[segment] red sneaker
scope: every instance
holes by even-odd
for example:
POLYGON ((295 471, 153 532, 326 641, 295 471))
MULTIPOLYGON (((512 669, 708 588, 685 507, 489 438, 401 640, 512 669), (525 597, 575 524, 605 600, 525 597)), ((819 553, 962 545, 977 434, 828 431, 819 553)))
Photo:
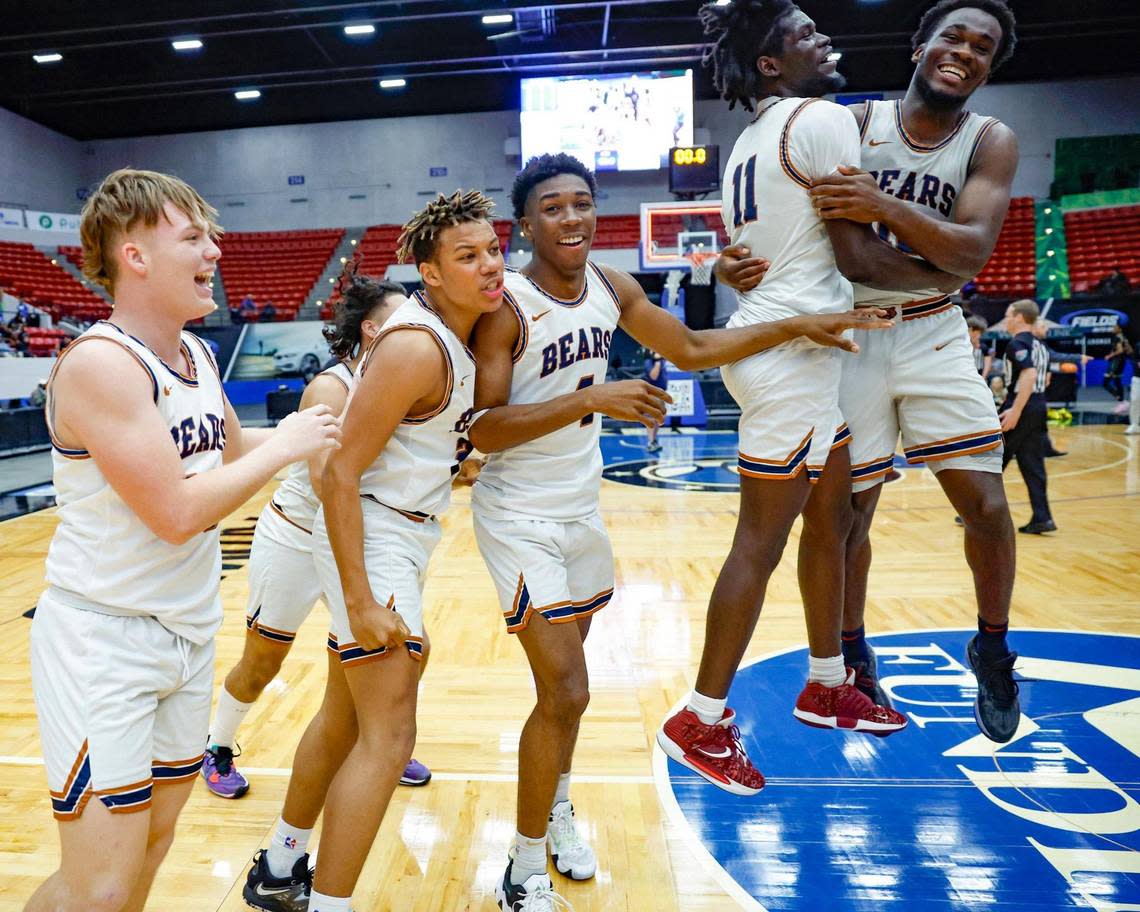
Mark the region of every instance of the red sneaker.
POLYGON ((816 682, 808 682, 797 699, 793 713, 798 720, 810 726, 821 728, 836 728, 869 733, 883 737, 907 727, 908 721, 904 715, 890 708, 878 705, 854 686, 855 672, 848 667, 848 678, 844 684, 830 688, 816 682))
POLYGON ((733 722, 736 713, 726 708, 720 722, 710 725, 703 723, 697 715, 686 707, 667 720, 657 734, 658 743, 668 756, 720 788, 736 795, 754 795, 764 787, 764 777, 751 763, 740 740, 740 731, 733 722))

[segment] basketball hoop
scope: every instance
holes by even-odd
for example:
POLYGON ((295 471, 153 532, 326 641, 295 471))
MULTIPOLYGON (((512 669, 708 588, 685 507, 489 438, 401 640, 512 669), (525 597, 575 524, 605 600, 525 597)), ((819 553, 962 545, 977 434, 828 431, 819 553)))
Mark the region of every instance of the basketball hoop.
POLYGON ((684 256, 690 262, 691 285, 707 286, 711 284, 713 269, 718 253, 696 250, 688 252, 684 256))

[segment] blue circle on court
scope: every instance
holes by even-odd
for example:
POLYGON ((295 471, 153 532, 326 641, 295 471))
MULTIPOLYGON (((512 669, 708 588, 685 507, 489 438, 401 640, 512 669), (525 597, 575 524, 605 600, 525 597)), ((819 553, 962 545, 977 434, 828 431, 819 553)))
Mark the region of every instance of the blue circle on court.
POLYGON ((873 637, 882 683, 911 721, 907 729, 884 739, 843 732, 814 730, 796 721, 790 711, 806 677, 807 651, 800 649, 764 658, 740 670, 729 695, 747 751, 768 780, 764 790, 750 799, 726 794, 657 751, 655 769, 661 798, 726 891, 746 910, 894 912, 977 910, 1016 912, 1140 908, 1140 721, 1140 638, 1075 632, 1016 630, 1009 637, 1018 659, 1023 719, 1015 739, 1002 746, 986 740, 976 729, 972 709, 976 686, 963 654, 972 631, 933 630, 873 637))

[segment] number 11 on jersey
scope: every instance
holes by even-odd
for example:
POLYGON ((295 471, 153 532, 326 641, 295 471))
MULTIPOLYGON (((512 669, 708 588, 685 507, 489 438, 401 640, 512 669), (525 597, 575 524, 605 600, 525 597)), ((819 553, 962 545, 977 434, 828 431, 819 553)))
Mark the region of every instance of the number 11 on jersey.
POLYGON ((738 228, 743 225, 757 220, 758 216, 756 200, 755 178, 756 156, 752 155, 745 163, 736 166, 732 177, 733 193, 733 227, 738 228))

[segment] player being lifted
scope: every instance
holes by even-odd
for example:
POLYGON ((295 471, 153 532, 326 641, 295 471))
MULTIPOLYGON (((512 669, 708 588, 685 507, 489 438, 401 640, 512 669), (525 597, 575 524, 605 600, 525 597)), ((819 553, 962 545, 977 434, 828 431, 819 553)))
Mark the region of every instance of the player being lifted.
POLYGON ((92 325, 59 357, 49 383, 47 406, 59 519, 45 564, 48 588, 39 601, 31 631, 32 678, 51 797, 61 839, 61 867, 30 897, 28 912, 142 912, 157 869, 173 839, 176 821, 201 766, 213 681, 214 635, 221 623, 219 523, 286 466, 336 446, 338 422, 325 405, 288 417, 273 431, 243 430, 222 389, 216 363, 202 340, 182 330, 185 324, 215 310, 210 283, 218 261, 216 212, 187 184, 163 173, 125 169, 110 174, 86 202, 80 221, 85 274, 113 293, 113 318, 92 325))
MULTIPOLYGON (((1005 644, 1015 567, 1014 533, 1002 480, 1002 433, 1008 421, 996 415, 990 390, 976 370, 965 320, 945 295, 929 284, 891 293, 856 285, 855 304, 889 309, 896 324, 890 332, 864 336, 859 356, 844 360, 840 404, 851 431, 854 522, 847 546, 843 642, 847 664, 857 670, 856 685, 879 704, 888 699, 878 685, 874 653, 865 641, 863 620, 871 553, 869 531, 885 475, 890 469, 900 431, 908 462, 929 466, 965 524, 965 556, 974 576, 979 634, 967 647, 968 659, 977 676, 976 720, 984 735, 998 742, 1009 741, 1020 722, 1018 687, 1011 674, 1016 655, 1005 644)), ((927 9, 912 39, 916 67, 906 96, 897 102, 873 101, 851 107, 862 138, 862 169, 846 168, 815 181, 811 196, 822 218, 876 224, 884 237, 964 280, 980 271, 991 254, 1006 213, 1018 157, 1015 134, 999 121, 965 111, 967 100, 1013 52, 1016 41, 1014 16, 1002 0, 944 0, 927 9)))
MULTIPOLYGON (((258 518, 250 555, 246 635, 242 656, 225 678, 212 724, 202 774, 208 791, 223 798, 238 799, 249 789, 249 782, 234 763, 234 747, 238 728, 267 685, 277 675, 299 629, 321 594, 312 556, 312 524, 319 506, 319 482, 327 454, 325 450, 306 462, 295 463, 258 518)), ((325 404, 336 414, 343 412, 353 372, 361 355, 391 313, 407 296, 400 284, 358 276, 359 255, 348 263, 339 282, 332 324, 323 329, 335 362, 306 385, 299 407, 325 404)), ((423 785, 431 778, 425 766, 412 759, 400 780, 402 784, 423 785)), ((426 638, 421 672, 426 665, 428 649, 426 638)))
MULTIPOLYGON (((667 754, 720 787, 737 794, 754 794, 764 783, 744 749, 726 696, 760 614, 767 584, 780 559, 794 520, 803 514, 798 566, 809 639, 809 681, 795 702, 794 715, 805 724, 887 734, 905 727, 906 717, 874 703, 855 688, 841 652, 845 544, 851 524, 849 434, 838 404, 842 356, 834 351, 799 341, 725 367, 724 383, 740 405, 740 509, 734 542, 711 597, 699 674, 687 706, 665 723, 657 739, 667 754)), ((955 278, 888 246, 866 226, 840 221, 823 222, 814 210, 809 192, 811 182, 859 159, 859 133, 848 111, 817 96, 843 87, 829 40, 791 0, 737 0, 727 5, 705 4, 700 17, 714 43, 705 59, 713 64, 715 85, 732 108, 738 102, 757 115, 738 140, 728 162, 721 214, 733 241, 772 262, 758 287, 739 296, 740 307, 728 325, 760 325, 792 314, 841 312, 852 304, 851 279, 886 288, 955 287, 955 278)))
POLYGON ((423 647, 422 590, 429 558, 441 535, 438 517, 449 505, 452 478, 471 449, 465 435, 472 415, 475 363, 465 344, 478 317, 501 306, 503 291, 503 259, 489 217, 493 203, 476 190, 433 200, 403 227, 398 258, 415 260, 426 287, 396 309, 362 357, 345 412, 343 446, 326 462, 321 481, 322 508, 313 521, 313 554, 330 613, 328 681, 323 703, 298 747, 283 812, 268 850, 258 853, 242 893, 248 905, 273 912, 349 912, 352 893, 415 740, 418 671, 423 647), (322 807, 325 811, 320 856, 310 886, 306 845, 322 807))
POLYGON ((602 462, 598 442, 600 422, 595 413, 651 425, 661 423, 668 395, 641 380, 605 383, 610 343, 617 325, 683 369, 696 370, 736 360, 805 335, 821 346, 851 347, 840 335, 853 325, 877 326, 875 317, 852 314, 797 316, 764 325, 694 332, 648 300, 639 284, 628 274, 587 260, 596 227, 594 174, 575 158, 562 154, 533 158, 517 176, 511 193, 514 213, 524 237, 534 243, 532 260, 520 271, 508 270, 505 281, 507 306, 479 321, 473 341, 479 369, 472 444, 489 455, 471 498, 476 538, 497 589, 507 628, 519 636, 535 680, 537 700, 520 739, 517 831, 497 898, 503 912, 547 912, 558 901, 547 872, 547 849, 560 873, 579 880, 595 876, 596 855, 577 833, 569 792, 572 759, 580 719, 590 696, 583 643, 593 614, 610 601, 614 583, 612 550, 598 508, 602 462))

